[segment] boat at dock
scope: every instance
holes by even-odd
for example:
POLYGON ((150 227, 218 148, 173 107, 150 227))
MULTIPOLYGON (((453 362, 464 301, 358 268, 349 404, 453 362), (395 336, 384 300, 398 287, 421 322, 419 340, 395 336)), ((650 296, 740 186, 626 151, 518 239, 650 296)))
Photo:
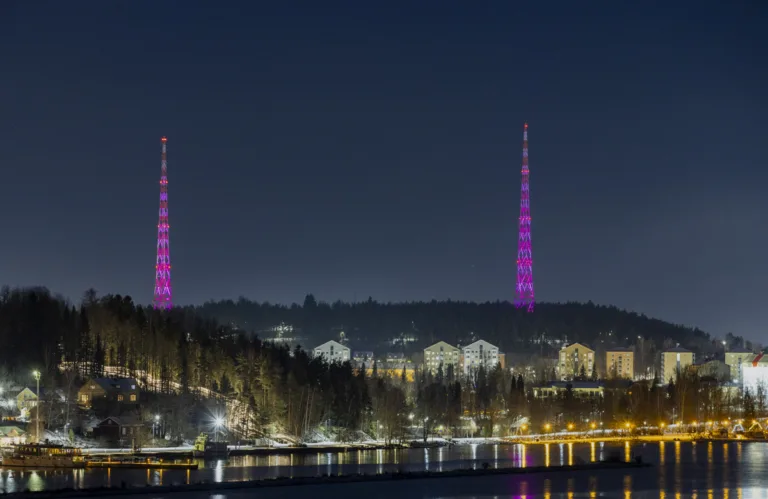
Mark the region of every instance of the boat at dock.
POLYGON ((2 467, 37 468, 82 468, 86 465, 80 448, 44 443, 42 444, 24 444, 16 445, 12 454, 8 456, 3 456, 2 463, 2 467))
POLYGON ((229 455, 229 451, 227 442, 210 441, 208 435, 204 433, 200 434, 194 442, 193 455, 195 457, 200 457, 208 459, 227 458, 229 455))
POLYGON ((107 468, 142 469, 173 469, 194 470, 199 468, 198 463, 191 460, 174 460, 168 461, 156 458, 137 457, 119 458, 108 457, 105 459, 95 458, 87 460, 85 464, 86 468, 107 468))

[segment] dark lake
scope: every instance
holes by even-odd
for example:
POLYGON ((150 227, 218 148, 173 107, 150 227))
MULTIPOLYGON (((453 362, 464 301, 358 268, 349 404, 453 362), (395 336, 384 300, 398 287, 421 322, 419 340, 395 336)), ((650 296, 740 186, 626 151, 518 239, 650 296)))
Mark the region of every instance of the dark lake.
MULTIPOLYGON (((0 487, 6 492, 67 488, 118 487, 123 483, 130 486, 163 485, 203 482, 241 481, 268 477, 363 473, 370 474, 396 470, 442 470, 482 466, 485 462, 491 467, 517 467, 570 464, 580 461, 594 461, 618 454, 625 460, 639 454, 644 461, 654 463, 654 468, 617 471, 546 473, 506 476, 432 479, 268 489, 258 490, 258 497, 306 498, 315 496, 341 498, 381 497, 412 498, 593 497, 647 497, 675 499, 679 497, 732 498, 768 497, 768 442, 666 442, 662 443, 589 443, 541 445, 471 445, 434 449, 388 450, 236 457, 223 461, 200 462, 201 468, 195 471, 127 470, 96 469, 61 471, 27 471, 0 469, 0 487)), ((212 496, 207 493, 178 493, 171 496, 221 499, 238 496, 253 496, 254 492, 240 490, 212 496)))

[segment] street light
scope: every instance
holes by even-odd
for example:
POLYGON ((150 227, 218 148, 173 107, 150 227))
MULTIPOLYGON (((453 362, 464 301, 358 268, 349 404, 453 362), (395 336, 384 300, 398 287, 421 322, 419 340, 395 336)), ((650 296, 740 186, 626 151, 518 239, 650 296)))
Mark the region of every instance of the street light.
POLYGON ((160 416, 156 414, 154 417, 153 426, 152 424, 153 441, 153 445, 156 441, 156 434, 158 429, 159 431, 159 426, 160 416))
POLYGON ((37 386, 37 391, 36 396, 37 394, 36 409, 36 433, 38 444, 40 443, 39 414, 39 408, 41 396, 40 395, 40 372, 36 370, 32 374, 36 380, 37 386))

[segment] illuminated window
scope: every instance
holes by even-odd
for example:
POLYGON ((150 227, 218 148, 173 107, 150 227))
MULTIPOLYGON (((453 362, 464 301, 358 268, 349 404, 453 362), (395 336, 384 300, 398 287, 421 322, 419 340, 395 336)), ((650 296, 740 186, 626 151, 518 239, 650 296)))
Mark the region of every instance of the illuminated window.
POLYGON ((135 402, 137 397, 136 394, 131 394, 130 396, 130 400, 131 402, 135 402))
POLYGON ((117 399, 120 403, 121 402, 124 400, 124 396, 121 394, 120 393, 117 397, 117 399))

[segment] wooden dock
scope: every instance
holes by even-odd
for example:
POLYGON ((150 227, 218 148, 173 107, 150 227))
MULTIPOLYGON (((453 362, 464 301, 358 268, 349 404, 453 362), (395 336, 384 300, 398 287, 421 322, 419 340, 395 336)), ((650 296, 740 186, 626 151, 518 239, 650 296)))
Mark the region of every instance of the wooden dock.
POLYGON ((134 469, 158 469, 195 470, 199 467, 197 462, 188 461, 184 462, 167 461, 147 459, 110 459, 106 460, 89 460, 85 462, 85 468, 111 468, 134 469))

